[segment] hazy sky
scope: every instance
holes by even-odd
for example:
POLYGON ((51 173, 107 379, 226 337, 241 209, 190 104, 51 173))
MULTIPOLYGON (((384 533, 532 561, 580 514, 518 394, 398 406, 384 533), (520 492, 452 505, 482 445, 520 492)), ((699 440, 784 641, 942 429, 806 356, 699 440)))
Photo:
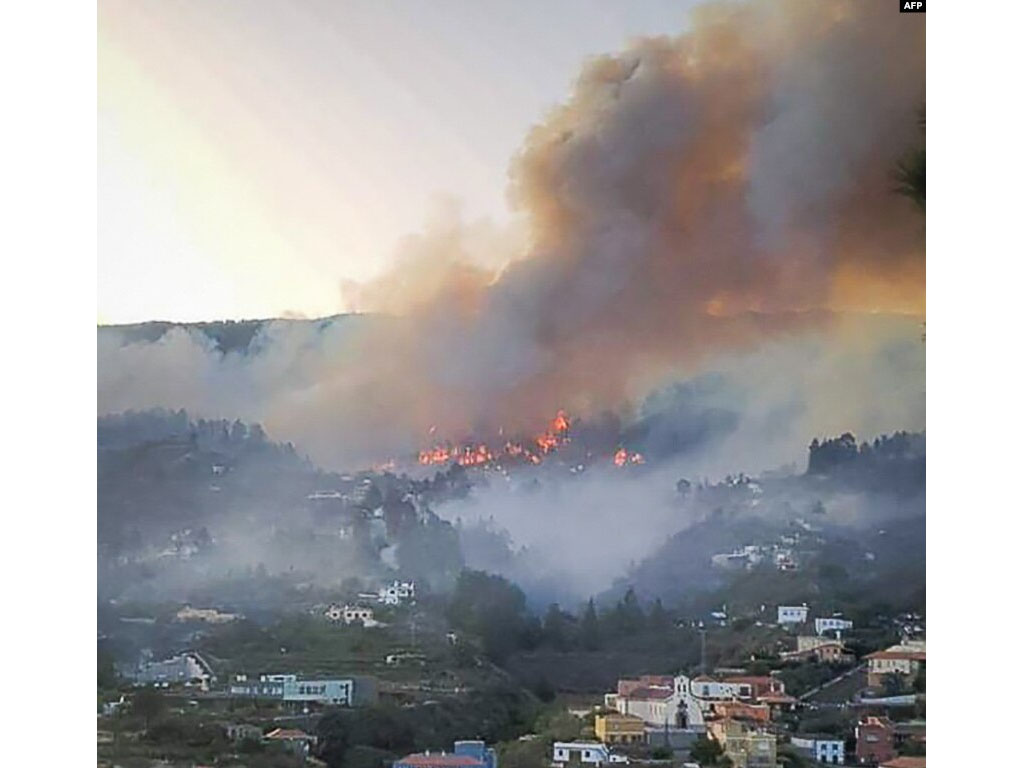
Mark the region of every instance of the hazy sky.
POLYGON ((386 265, 400 236, 419 229, 447 196, 460 199, 465 217, 507 218, 505 193, 508 163, 530 126, 566 95, 585 57, 620 49, 631 36, 681 32, 695 0, 515 0, 301 0, 99 0, 99 321, 108 322, 264 317, 290 312, 317 315, 342 311, 340 280, 366 280, 386 265))

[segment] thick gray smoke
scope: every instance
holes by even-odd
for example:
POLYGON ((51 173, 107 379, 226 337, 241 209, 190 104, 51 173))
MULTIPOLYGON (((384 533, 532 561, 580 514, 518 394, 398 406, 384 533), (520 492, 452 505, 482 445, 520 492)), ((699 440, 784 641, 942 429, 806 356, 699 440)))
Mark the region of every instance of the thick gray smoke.
MULTIPOLYGON (((577 600, 603 591, 675 533, 687 527, 708 511, 680 503, 676 480, 719 482, 727 475, 745 474, 754 477, 772 469, 795 475, 805 471, 810 438, 852 431, 863 439, 898 430, 922 430, 924 425, 924 349, 918 325, 905 319, 874 317, 848 322, 840 329, 777 341, 752 354, 718 358, 709 374, 651 397, 645 406, 651 423, 658 431, 653 441, 648 433, 637 433, 635 446, 645 450, 670 441, 673 450, 649 471, 597 465, 567 481, 544 482, 542 487, 499 482, 475 489, 468 499, 439 507, 441 516, 469 527, 480 523, 495 532, 508 531, 511 549, 526 550, 507 563, 472 535, 463 537, 469 564, 505 573, 537 593, 564 600, 577 600)), ((857 494, 826 498, 831 523, 854 524, 920 508, 916 501, 898 509, 865 509, 863 497, 857 494)))
POLYGON ((324 466, 345 468, 409 455, 431 438, 538 431, 559 407, 585 419, 610 410, 628 425, 650 391, 712 371, 747 384, 722 410, 735 411, 734 429, 693 459, 710 472, 724 456, 751 470, 794 458, 793 447, 815 433, 852 429, 867 433, 923 426, 920 368, 920 345, 894 354, 893 339, 913 340, 917 333, 855 318, 868 312, 923 316, 924 222, 912 205, 892 192, 892 164, 918 137, 917 118, 924 99, 924 21, 873 2, 838 0, 825 5, 802 2, 711 3, 694 13, 692 31, 679 37, 638 40, 622 53, 587 62, 569 99, 533 128, 511 167, 511 194, 525 235, 520 241, 449 221, 407 244, 393 274, 348 293, 377 318, 344 318, 332 324, 270 323, 245 352, 220 353, 199 332, 172 331, 156 342, 124 343, 116 331, 100 333, 100 413, 156 405, 262 422, 274 439, 293 441, 324 466), (750 424, 759 424, 757 445, 743 438, 750 424))

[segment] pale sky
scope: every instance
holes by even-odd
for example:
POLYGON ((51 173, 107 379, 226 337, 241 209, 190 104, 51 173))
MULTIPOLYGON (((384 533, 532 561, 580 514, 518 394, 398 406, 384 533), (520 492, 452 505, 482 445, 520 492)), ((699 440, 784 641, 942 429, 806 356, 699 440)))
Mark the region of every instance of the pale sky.
POLYGON ((100 0, 98 77, 99 321, 111 323, 156 319, 187 320, 277 316, 287 311, 317 316, 342 311, 340 280, 365 280, 386 267, 400 237, 420 229, 444 197, 457 197, 467 218, 488 217, 499 223, 509 218, 505 197, 508 164, 529 128, 566 95, 585 57, 620 50, 631 37, 682 32, 694 0, 301 0, 100 0))

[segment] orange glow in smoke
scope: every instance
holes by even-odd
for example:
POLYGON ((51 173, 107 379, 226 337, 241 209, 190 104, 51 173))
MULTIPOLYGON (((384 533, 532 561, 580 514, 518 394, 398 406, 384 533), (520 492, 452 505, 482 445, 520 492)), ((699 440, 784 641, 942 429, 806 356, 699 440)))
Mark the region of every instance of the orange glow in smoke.
POLYGON ((631 453, 620 447, 613 456, 613 461, 616 467, 622 467, 628 464, 644 464, 645 460, 642 454, 636 452, 631 453))
MULTIPOLYGON (((463 466, 483 466, 491 464, 501 457, 508 457, 528 461, 533 464, 541 463, 541 455, 549 454, 569 441, 568 431, 571 425, 571 419, 564 410, 559 410, 556 415, 549 423, 546 431, 533 440, 539 451, 530 450, 521 443, 514 441, 506 441, 502 449, 494 453, 485 443, 476 444, 454 445, 447 443, 438 444, 431 448, 419 452, 417 459, 420 464, 427 465, 446 464, 453 461, 463 466)), ((437 429, 432 427, 430 432, 431 436, 437 429)))

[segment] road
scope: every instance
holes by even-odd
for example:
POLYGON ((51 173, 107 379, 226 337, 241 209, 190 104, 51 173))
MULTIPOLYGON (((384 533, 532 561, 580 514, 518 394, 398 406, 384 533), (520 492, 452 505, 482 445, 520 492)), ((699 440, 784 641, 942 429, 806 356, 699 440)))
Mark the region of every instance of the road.
POLYGON ((826 704, 840 704, 852 701, 856 693, 867 686, 867 666, 862 664, 828 681, 822 685, 805 693, 799 697, 801 701, 826 704))

